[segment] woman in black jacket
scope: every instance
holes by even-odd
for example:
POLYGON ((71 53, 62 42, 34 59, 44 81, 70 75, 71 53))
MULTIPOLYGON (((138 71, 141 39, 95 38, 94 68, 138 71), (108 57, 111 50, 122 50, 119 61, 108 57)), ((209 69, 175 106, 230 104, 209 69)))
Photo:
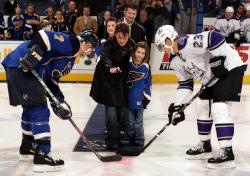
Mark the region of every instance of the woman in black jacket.
POLYGON ((118 149, 120 142, 120 128, 121 124, 120 119, 124 119, 126 115, 126 110, 128 99, 126 81, 128 73, 128 64, 130 57, 132 51, 135 45, 133 40, 129 38, 129 26, 124 23, 117 23, 115 31, 115 37, 107 41, 106 42, 103 49, 100 60, 97 64, 91 89, 90 95, 97 103, 105 105, 105 116, 107 120, 106 124, 107 134, 106 144, 108 149, 118 149))

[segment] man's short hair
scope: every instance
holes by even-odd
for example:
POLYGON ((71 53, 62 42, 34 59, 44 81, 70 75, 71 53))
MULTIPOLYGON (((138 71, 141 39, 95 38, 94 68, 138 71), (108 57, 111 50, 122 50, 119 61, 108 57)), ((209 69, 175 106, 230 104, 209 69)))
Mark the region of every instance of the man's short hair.
POLYGON ((137 4, 132 2, 133 3, 129 3, 125 6, 125 10, 126 12, 128 8, 132 9, 137 11, 138 7, 138 5, 137 4))

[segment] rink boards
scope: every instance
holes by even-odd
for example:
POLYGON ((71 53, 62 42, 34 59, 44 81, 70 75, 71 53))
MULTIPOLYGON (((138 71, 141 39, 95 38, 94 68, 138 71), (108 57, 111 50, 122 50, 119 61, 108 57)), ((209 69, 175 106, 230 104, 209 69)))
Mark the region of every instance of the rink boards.
MULTIPOLYGON (((158 52, 158 51, 154 45, 152 43, 151 48, 150 65, 151 67, 153 82, 164 83, 175 83, 177 80, 173 70, 170 67, 168 56, 163 54, 163 53, 158 52)), ((96 58, 86 58, 88 57, 80 58, 79 57, 76 59, 76 63, 73 68, 73 69, 70 74, 66 76, 61 79, 63 81, 72 81, 87 82, 92 81, 93 77, 93 75, 97 62, 96 58)), ((0 41, 0 62, 4 61, 3 60, 7 55, 9 53, 19 45, 23 41, 0 41)), ((238 49, 238 51, 244 62, 248 64, 249 63, 250 51, 250 44, 242 44, 238 49)), ((244 83, 250 83, 250 67, 248 67, 247 71, 246 71, 244 79, 244 83)), ((3 67, 0 63, 0 80, 6 80, 5 72, 3 67)))

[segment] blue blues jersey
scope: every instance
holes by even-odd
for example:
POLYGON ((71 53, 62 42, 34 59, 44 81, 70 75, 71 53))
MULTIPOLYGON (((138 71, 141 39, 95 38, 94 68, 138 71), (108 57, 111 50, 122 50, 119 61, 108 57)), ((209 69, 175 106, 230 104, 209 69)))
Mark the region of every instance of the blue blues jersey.
POLYGON ((8 19, 8 29, 11 35, 11 39, 18 40, 23 40, 23 35, 25 23, 25 20, 23 16, 21 15, 19 16, 10 16, 8 19))
POLYGON ((95 53, 98 58, 101 54, 103 50, 105 44, 107 40, 106 39, 102 39, 99 46, 95 49, 95 53))
POLYGON ((142 63, 141 65, 137 66, 134 65, 132 61, 131 61, 128 68, 129 70, 128 75, 128 98, 129 96, 128 102, 129 100, 128 107, 130 109, 141 109, 143 108, 143 104, 142 102, 143 98, 147 98, 149 101, 151 98, 151 76, 149 70, 149 65, 146 63, 142 63))
POLYGON ((28 48, 35 44, 37 45, 45 51, 40 62, 37 65, 35 69, 44 79, 47 77, 54 78, 52 79, 59 81, 60 77, 68 73, 74 65, 76 57, 80 47, 80 43, 78 39, 74 35, 66 33, 57 32, 40 30, 34 38, 33 40, 22 43, 3 60, 2 65, 6 68, 20 68, 20 58, 24 57, 28 52, 28 48))

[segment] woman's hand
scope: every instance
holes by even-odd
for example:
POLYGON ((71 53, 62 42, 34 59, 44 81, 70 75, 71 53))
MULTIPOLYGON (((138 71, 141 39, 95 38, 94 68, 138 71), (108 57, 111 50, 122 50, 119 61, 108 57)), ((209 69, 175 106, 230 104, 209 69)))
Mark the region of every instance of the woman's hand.
POLYGON ((113 73, 111 74, 116 73, 121 73, 123 71, 118 67, 113 67, 111 68, 110 69, 110 73, 113 73))

